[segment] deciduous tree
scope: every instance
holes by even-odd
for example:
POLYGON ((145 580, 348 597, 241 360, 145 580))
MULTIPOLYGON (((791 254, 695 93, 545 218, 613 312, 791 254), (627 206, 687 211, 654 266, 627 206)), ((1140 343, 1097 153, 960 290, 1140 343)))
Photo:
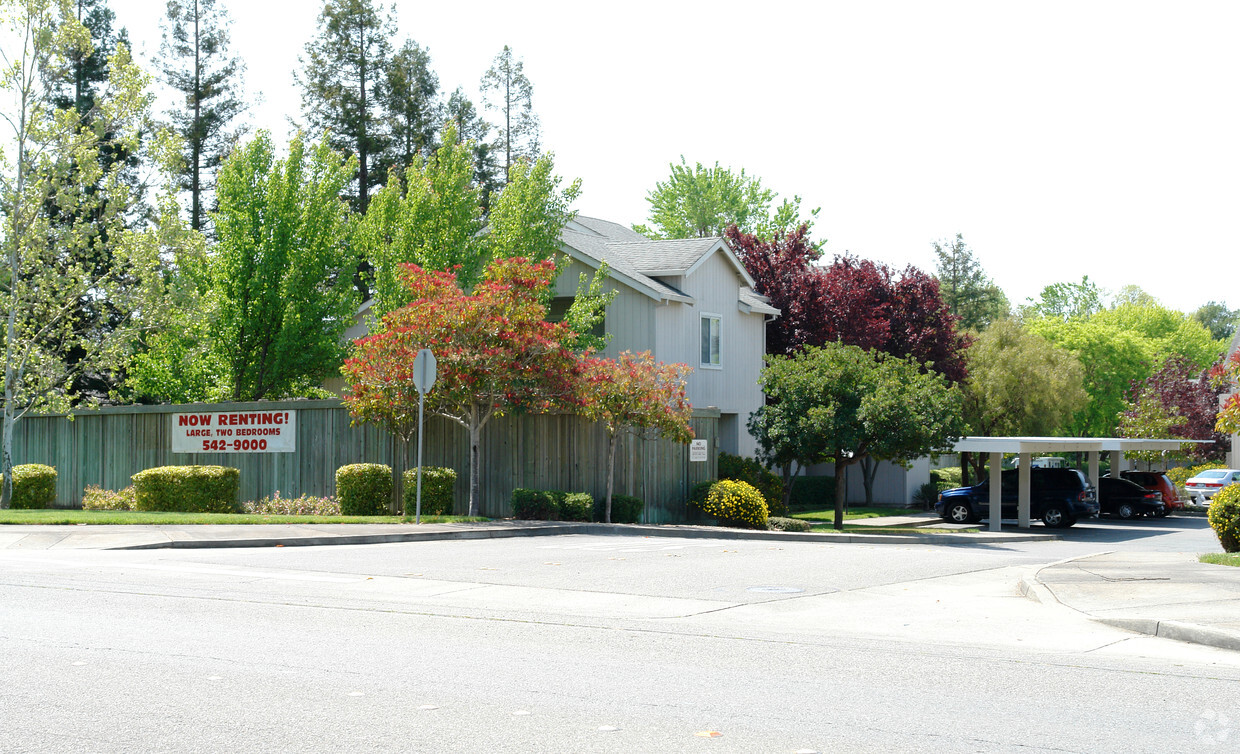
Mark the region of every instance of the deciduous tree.
POLYGON ((213 216, 218 240, 205 264, 180 271, 193 279, 185 282, 187 302, 198 301, 206 313, 188 312, 184 327, 152 340, 152 349, 134 364, 133 388, 151 397, 207 399, 225 396, 240 401, 320 395, 320 384, 335 373, 345 354, 344 332, 352 323, 358 300, 349 278, 353 257, 347 246, 348 208, 339 195, 353 174, 354 164, 322 142, 308 145, 300 134, 290 144, 288 157, 278 159, 270 136, 261 130, 254 139, 238 148, 221 167, 217 190, 219 209, 213 216))
POLYGON ((1045 286, 1037 300, 1028 299, 1026 305, 1021 307, 1021 315, 1027 318, 1049 317, 1066 321, 1075 318, 1087 318, 1103 309, 1103 291, 1094 283, 1088 280, 1088 276, 1083 276, 1080 283, 1063 282, 1045 286))
MULTIPOLYGON (((963 416, 971 434, 986 436, 1053 436, 1068 426, 1074 415, 1087 405, 1088 397, 1084 388, 1084 368, 1073 354, 1026 330, 1015 319, 997 321, 979 335, 967 352, 968 379, 963 385, 963 416)), ((986 474, 986 458, 980 455, 973 459, 973 468, 979 479, 986 474)))
POLYGON ((1229 433, 1240 433, 1240 351, 1236 351, 1210 369, 1209 376, 1212 386, 1223 394, 1229 394, 1229 397, 1219 411, 1215 426, 1216 432, 1229 433))
POLYGON ((468 431, 470 448, 470 482, 469 515, 479 514, 480 434, 492 417, 519 410, 539 411, 576 405, 580 395, 581 362, 570 346, 574 335, 565 324, 546 322, 543 301, 555 273, 555 264, 514 258, 494 260, 470 295, 465 293, 452 271, 429 272, 415 265, 406 265, 404 279, 412 294, 410 303, 385 315, 379 332, 356 341, 342 371, 350 387, 344 400, 356 422, 373 422, 406 439, 417 414, 417 393, 412 383, 412 363, 419 349, 430 348, 438 361, 438 380, 426 397, 426 409, 457 423, 468 431))
POLYGON ((1234 336, 1237 322, 1240 318, 1240 310, 1230 310, 1224 302, 1210 301, 1200 307, 1191 316, 1210 331, 1212 337, 1216 340, 1227 342, 1234 336))
MULTIPOLYGON (((134 154, 139 147, 139 133, 149 117, 148 80, 133 63, 123 44, 109 57, 107 83, 94 90, 90 118, 75 107, 61 109, 46 101, 44 82, 59 79, 76 59, 89 58, 93 49, 88 30, 77 20, 74 5, 66 0, 2 0, 6 64, 0 71, 0 108, 10 132, 0 143, 0 246, 4 262, 0 274, 0 295, 3 299, 3 432, 0 472, 5 475, 0 507, 8 507, 12 492, 12 445, 14 424, 33 408, 69 409, 74 377, 88 369, 107 371, 123 367, 138 332, 159 316, 164 232, 175 224, 175 215, 141 233, 126 228, 123 220, 135 201, 121 176, 122 164, 99 159, 105 149, 134 154), (104 327, 82 329, 75 320, 83 299, 91 299, 115 314, 104 327), (110 241, 106 265, 91 261, 104 232, 110 241), (53 201, 62 212, 54 223, 46 209, 53 201)), ((158 157, 167 157, 170 145, 162 137, 154 143, 158 157)))
POLYGON ((923 372, 917 363, 839 343, 830 343, 820 348, 811 346, 789 356, 770 355, 759 380, 769 402, 749 417, 749 428, 767 462, 784 467, 786 498, 789 493, 792 463, 802 467, 832 459, 836 470, 835 529, 842 529, 846 494, 844 469, 870 454, 898 460, 947 448, 962 432, 960 390, 938 375, 923 372))
MULTIPOLYGON (((1160 368, 1144 380, 1131 386, 1124 411, 1120 415, 1119 436, 1213 440, 1211 444, 1185 444, 1177 455, 1182 460, 1191 460, 1197 463, 1223 460, 1230 449, 1230 436, 1215 430, 1218 417, 1220 388, 1212 383, 1206 372, 1198 368, 1183 356, 1172 356, 1165 361, 1160 368)), ((1158 460, 1151 456, 1143 460, 1158 460)))
POLYGON ((752 234, 764 241, 775 242, 803 225, 811 227, 819 209, 811 210, 808 218, 801 218, 800 197, 784 200, 772 213, 771 206, 777 195, 773 190, 763 187, 760 178, 747 175, 743 168, 737 173, 716 163, 713 167, 704 167, 700 162, 690 168, 682 154, 680 164, 669 163, 670 175, 666 181, 657 182, 646 198, 650 206, 649 225, 634 226, 634 230, 656 239, 723 236, 730 226, 737 226, 742 234, 752 234))
POLYGON ((683 364, 667 364, 656 362, 649 351, 637 354, 624 350, 616 359, 588 358, 583 365, 581 412, 584 417, 603 423, 608 436, 607 463, 607 485, 604 523, 610 523, 614 475, 615 452, 620 435, 627 433, 639 436, 648 434, 661 435, 678 442, 688 442, 695 436, 690 426, 692 409, 685 396, 686 378, 691 369, 683 364))

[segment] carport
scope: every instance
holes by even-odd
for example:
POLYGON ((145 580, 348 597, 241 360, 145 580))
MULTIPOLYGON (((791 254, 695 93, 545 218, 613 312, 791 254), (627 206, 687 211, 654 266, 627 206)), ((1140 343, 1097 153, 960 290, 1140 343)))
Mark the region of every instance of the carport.
MULTIPOLYGON (((1097 489, 1099 485, 1101 452, 1109 452, 1113 475, 1129 468, 1124 451, 1160 451, 1179 450, 1184 443, 1212 442, 1174 439, 1097 438, 1032 437, 964 437, 953 445, 953 452, 988 453, 987 469, 990 478, 999 479, 1004 454, 1018 455, 1018 526, 1025 529, 1030 526, 1032 462, 1034 456, 1052 453, 1083 452, 1088 454, 1088 474, 1091 484, 1097 489)), ((989 531, 1001 531, 1001 484, 991 484, 989 491, 989 531)))

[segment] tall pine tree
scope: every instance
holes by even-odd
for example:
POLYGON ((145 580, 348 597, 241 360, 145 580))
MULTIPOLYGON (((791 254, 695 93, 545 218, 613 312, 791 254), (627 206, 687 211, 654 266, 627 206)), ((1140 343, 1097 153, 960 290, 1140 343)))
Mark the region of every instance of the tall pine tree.
POLYGON ((473 141, 474 182, 480 192, 480 200, 484 213, 489 212, 491 195, 503 186, 496 162, 493 145, 487 140, 492 126, 481 117, 471 100, 465 94, 462 88, 458 87, 449 98, 446 107, 445 117, 453 122, 460 142, 473 141))
POLYGON ((229 53, 229 19, 225 10, 217 5, 217 0, 168 0, 161 49, 161 67, 167 83, 184 98, 168 113, 174 129, 184 141, 184 169, 180 177, 182 190, 190 193, 190 225, 195 230, 204 230, 208 208, 206 199, 213 195, 215 172, 231 149, 240 133, 234 122, 247 110, 242 94, 242 77, 245 69, 244 62, 229 53))
POLYGON ((438 131, 442 124, 442 105, 439 99, 439 79, 431 68, 429 51, 421 47, 414 40, 406 40, 405 44, 391 58, 379 93, 390 140, 389 149, 378 161, 378 173, 381 178, 393 167, 403 170, 410 166, 420 153, 423 157, 433 149, 438 131))
POLYGON ((319 16, 317 36, 307 44, 296 79, 303 89, 303 112, 310 126, 317 133, 328 132, 331 146, 349 156, 356 156, 358 163, 357 190, 350 198, 355 211, 365 212, 370 191, 385 179, 381 172, 374 169, 388 142, 382 122, 381 92, 391 54, 391 38, 396 30, 391 13, 382 13, 371 0, 325 0, 319 16))
POLYGON ((533 160, 537 158, 539 150, 540 127, 538 119, 532 108, 532 84, 523 72, 523 62, 515 59, 510 48, 505 45, 481 80, 484 107, 488 110, 498 110, 500 118, 497 148, 502 148, 504 155, 504 183, 506 184, 514 161, 523 157, 533 160))

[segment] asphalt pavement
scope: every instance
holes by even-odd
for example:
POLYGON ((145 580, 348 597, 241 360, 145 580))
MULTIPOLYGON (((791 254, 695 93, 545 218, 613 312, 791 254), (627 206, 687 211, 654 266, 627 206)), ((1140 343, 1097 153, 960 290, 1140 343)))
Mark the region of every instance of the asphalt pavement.
MULTIPOLYGON (((920 534, 806 533, 755 531, 703 526, 611 525, 560 522, 494 521, 485 523, 348 525, 338 524, 251 525, 0 525, 0 549, 54 550, 261 547, 348 545, 463 539, 480 539, 574 534, 662 536, 666 537, 875 544, 989 545, 1058 539, 1057 535, 1018 531, 920 534)), ((1240 568, 1199 563, 1195 553, 1104 552, 1029 569, 1020 579, 1020 589, 1025 596, 1050 606, 1074 610, 1102 623, 1138 633, 1240 651, 1240 568)), ((916 522, 890 519, 866 520, 871 525, 906 525, 916 522)))

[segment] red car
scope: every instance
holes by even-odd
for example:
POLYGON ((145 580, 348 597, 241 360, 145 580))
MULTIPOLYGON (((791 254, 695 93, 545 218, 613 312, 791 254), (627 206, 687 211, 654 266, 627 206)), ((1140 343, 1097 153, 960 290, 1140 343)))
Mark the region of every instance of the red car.
POLYGON ((1163 493, 1162 497, 1165 508, 1164 516, 1171 510, 1185 508, 1186 501, 1179 499, 1176 490, 1175 486, 1167 475, 1161 472, 1139 471, 1122 471, 1120 475, 1122 479, 1131 481, 1147 489, 1163 493))

